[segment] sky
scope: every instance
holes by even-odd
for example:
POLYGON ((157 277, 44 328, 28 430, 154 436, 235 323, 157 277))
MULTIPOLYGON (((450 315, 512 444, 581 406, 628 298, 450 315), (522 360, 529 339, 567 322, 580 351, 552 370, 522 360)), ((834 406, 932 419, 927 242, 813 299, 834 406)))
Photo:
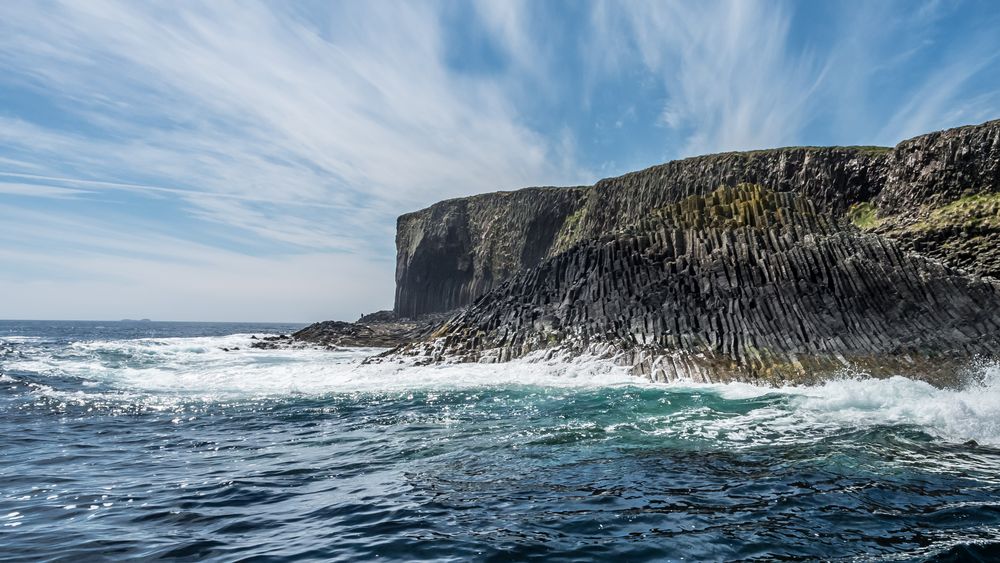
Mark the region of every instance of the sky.
POLYGON ((584 184, 673 159, 705 153, 795 145, 891 145, 924 132, 1000 118, 1000 3, 931 1, 516 1, 143 1, 0 1, 0 319, 120 319, 305 322, 354 317, 393 306, 395 217, 443 199, 526 186, 584 184))

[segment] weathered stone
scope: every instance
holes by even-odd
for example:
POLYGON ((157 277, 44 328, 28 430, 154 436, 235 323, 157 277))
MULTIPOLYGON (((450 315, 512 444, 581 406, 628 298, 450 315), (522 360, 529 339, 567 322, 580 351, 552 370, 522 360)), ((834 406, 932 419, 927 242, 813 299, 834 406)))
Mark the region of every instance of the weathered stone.
POLYGON ((1000 347, 1000 285, 903 251, 896 243, 878 236, 860 233, 837 215, 822 211, 803 194, 772 191, 755 185, 737 185, 651 209, 634 224, 606 236, 588 239, 499 285, 442 327, 432 344, 417 344, 401 351, 406 354, 421 354, 430 346, 442 357, 474 361, 516 358, 538 350, 555 347, 568 354, 610 353, 640 376, 663 381, 685 378, 703 381, 740 380, 764 383, 813 382, 852 365, 874 375, 906 374, 944 385, 960 383, 960 367, 972 357, 992 357, 1000 347))
MULTIPOLYGON (((902 142, 894 149, 879 147, 799 147, 709 155, 671 162, 600 182, 587 188, 533 188, 446 201, 401 217, 398 222, 396 313, 404 317, 464 307, 514 274, 566 250, 579 241, 605 236, 640 221, 650 210, 714 191, 717 187, 751 183, 775 192, 792 192, 803 196, 820 211, 834 215, 845 215, 854 206, 865 206, 873 222, 895 217, 913 224, 920 215, 973 195, 1000 193, 1000 120, 926 135, 902 142)), ((985 275, 1000 276, 1000 234, 996 229, 972 228, 964 223, 913 240, 912 232, 886 227, 880 234, 903 243, 909 249, 927 252, 947 264, 985 275)))
MULTIPOLYGON (((292 347, 303 344, 316 345, 332 348, 345 347, 369 347, 392 348, 411 343, 428 338, 449 315, 424 315, 417 319, 397 318, 392 311, 378 311, 380 312, 362 316, 357 322, 325 321, 310 325, 292 334, 287 345, 292 347)), ((265 337, 265 342, 255 343, 250 346, 264 348, 276 346, 265 337)))
POLYGON ((424 210, 401 216, 398 221, 396 238, 397 254, 395 312, 399 317, 415 317, 423 314, 446 312, 467 304, 513 274, 536 265, 546 256, 567 216, 579 206, 585 194, 583 188, 530 188, 513 192, 502 192, 445 201, 424 210))

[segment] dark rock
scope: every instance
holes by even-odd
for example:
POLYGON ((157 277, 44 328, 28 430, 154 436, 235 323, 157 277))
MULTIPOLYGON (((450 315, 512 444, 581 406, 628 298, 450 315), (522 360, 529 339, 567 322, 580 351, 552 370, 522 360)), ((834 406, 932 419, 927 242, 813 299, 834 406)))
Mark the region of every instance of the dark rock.
POLYGON ((293 334, 290 339, 292 343, 305 343, 333 348, 340 347, 370 347, 393 348, 427 338, 450 314, 425 315, 416 319, 398 318, 391 312, 382 311, 371 315, 362 316, 358 322, 353 323, 338 321, 325 321, 313 324, 293 334))
POLYGON ((436 341, 411 345, 401 353, 482 362, 503 361, 554 347, 566 353, 610 356, 631 367, 635 373, 657 381, 687 378, 702 381, 739 380, 763 383, 814 382, 851 366, 881 376, 903 374, 945 385, 959 385, 959 368, 972 357, 993 357, 1000 348, 1000 285, 907 252, 893 241, 853 229, 840 215, 796 192, 776 192, 756 185, 737 185, 648 209, 632 225, 579 242, 490 291, 436 332, 436 341))
MULTIPOLYGON (((564 251, 580 241, 606 236, 640 221, 652 210, 695 196, 704 196, 723 186, 751 183, 775 192, 792 192, 803 196, 821 212, 841 217, 857 205, 866 205, 875 221, 898 216, 913 224, 923 214, 976 194, 1000 193, 1000 120, 983 124, 933 133, 902 142, 896 147, 798 147, 709 155, 674 161, 579 188, 531 188, 445 201, 399 218, 397 226, 396 314, 407 316, 446 311, 466 306, 510 277, 564 251)), ((926 252, 952 266, 995 277, 1000 276, 1000 231, 989 219, 997 217, 991 206, 979 206, 978 215, 916 237, 910 231, 887 224, 880 234, 903 244, 905 249, 926 252)))
MULTIPOLYGON (((894 147, 797 147, 694 157, 603 180, 587 188, 537 188, 446 201, 398 219, 396 315, 413 316, 468 307, 446 322, 397 332, 390 340, 406 345, 394 353, 416 356, 423 362, 458 360, 487 362, 505 361, 539 351, 611 357, 649 379, 741 380, 768 383, 815 382, 848 368, 878 376, 907 375, 942 385, 960 385, 962 369, 974 358, 998 359, 1000 348, 1000 120, 916 137, 894 147)), ((316 329, 326 340, 372 341, 375 324, 391 324, 384 315, 375 322, 316 329)))
POLYGON ((513 192, 502 192, 445 201, 424 210, 401 216, 397 223, 396 243, 397 247, 396 292, 394 312, 401 317, 414 317, 429 313, 446 312, 471 303, 473 299, 519 271, 535 266, 547 256, 565 219, 583 202, 585 190, 578 188, 529 188, 513 192))
POLYGON ((288 348, 292 339, 287 335, 280 335, 264 336, 259 339, 254 335, 251 336, 251 340, 258 340, 250 344, 250 347, 256 349, 275 349, 288 348))
POLYGON ((362 315, 357 322, 362 324, 373 323, 382 323, 395 322, 397 318, 394 312, 390 310, 384 310, 366 315, 362 315))

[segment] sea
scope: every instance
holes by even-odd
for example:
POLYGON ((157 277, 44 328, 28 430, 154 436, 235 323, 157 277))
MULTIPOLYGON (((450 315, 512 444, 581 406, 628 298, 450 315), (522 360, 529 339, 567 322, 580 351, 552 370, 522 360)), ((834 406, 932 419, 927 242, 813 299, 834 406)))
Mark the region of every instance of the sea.
POLYGON ((361 363, 379 349, 254 350, 254 337, 292 332, 298 325, 132 322, 0 321, 0 561, 188 560, 193 561, 799 561, 994 561, 1000 559, 1000 367, 973 365, 964 389, 942 389, 901 377, 874 381, 851 373, 817 386, 771 388, 740 384, 648 384, 605 360, 586 358, 556 361, 535 357, 500 365, 361 363))

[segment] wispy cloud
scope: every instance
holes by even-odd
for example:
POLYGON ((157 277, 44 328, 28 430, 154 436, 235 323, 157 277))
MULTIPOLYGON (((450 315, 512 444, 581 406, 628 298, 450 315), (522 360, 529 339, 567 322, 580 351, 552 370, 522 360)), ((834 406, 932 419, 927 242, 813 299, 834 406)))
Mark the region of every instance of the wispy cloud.
POLYGON ((64 199, 71 199, 94 193, 90 191, 42 184, 36 184, 9 182, 4 182, 0 179, 0 194, 47 198, 64 199))
POLYGON ((3 233, 4 244, 0 245, 0 291, 17 298, 4 303, 3 318, 37 318, 41 311, 50 311, 49 318, 94 318, 95 305, 103 318, 148 317, 163 319, 205 319, 207 309, 215 319, 240 320, 310 321, 368 313, 384 306, 384 296, 392 291, 392 275, 388 275, 383 264, 359 254, 340 254, 335 259, 326 253, 304 253, 270 256, 252 256, 145 228, 141 221, 124 220, 121 225, 97 224, 84 218, 52 210, 34 211, 0 204, 0 222, 17 224, 18 229, 3 233), (40 309, 38 303, 47 303, 47 309, 40 309))
MULTIPOLYGON (((42 177, 37 181, 59 180, 45 192, 50 196, 114 191, 177 200, 187 219, 217 224, 246 234, 248 239, 289 245, 292 254, 324 251, 343 277, 364 275, 351 269, 367 260, 390 280, 394 216, 447 197, 535 184, 572 183, 582 178, 565 139, 551 140, 526 126, 494 77, 465 77, 446 65, 439 14, 426 6, 392 2, 331 4, 307 15, 287 4, 246 2, 152 3, 97 1, 6 4, 0 8, 0 66, 8 83, 43 96, 73 125, 47 125, 0 115, 0 133, 6 178, 42 177)), ((516 12, 499 13, 485 4, 484 21, 497 22, 495 33, 516 52, 525 49, 516 12)), ((23 182, 7 182, 5 193, 24 192, 23 182)), ((345 309, 355 299, 344 295, 345 309)), ((387 306, 391 290, 380 297, 387 306)))
POLYGON ((325 14, 326 24, 311 23, 278 4, 235 3, 165 4, 97 2, 56 4, 56 9, 31 3, 5 6, 0 62, 27 84, 37 84, 100 130, 103 138, 55 131, 7 119, 3 124, 4 142, 23 148, 22 158, 37 156, 41 148, 61 153, 78 176, 92 179, 157 177, 198 192, 246 196, 264 193, 289 200, 347 205, 372 213, 393 214, 449 196, 526 184, 572 180, 576 170, 555 168, 557 145, 519 124, 517 115, 490 80, 473 81, 450 74, 442 59, 439 23, 432 12, 401 3, 338 6, 325 14))
POLYGON ((305 311, 303 302, 324 299, 324 316, 347 317, 391 300, 394 217, 445 198, 521 186, 590 183, 597 169, 609 175, 669 158, 709 152, 797 144, 893 143, 912 134, 997 116, 1000 106, 998 17, 966 18, 968 4, 895 2, 799 3, 749 0, 590 2, 375 2, 293 3, 260 1, 162 2, 0 2, 0 176, 0 245, 7 260, 0 285, 42 310, 53 310, 56 292, 86 285, 97 295, 90 308, 114 316, 159 315, 114 309, 117 297, 147 283, 157 303, 174 303, 237 281, 241 288, 226 295, 233 306, 205 307, 199 316, 232 317, 236 309, 305 311), (480 69, 470 53, 481 41, 488 52, 480 69))
POLYGON ((693 2, 600 2, 591 13, 597 36, 591 47, 605 74, 614 73, 636 59, 662 81, 664 98, 659 120, 668 132, 664 136, 682 139, 678 155, 801 144, 820 128, 823 137, 849 143, 894 143, 906 137, 980 118, 1000 109, 1000 92, 997 88, 977 94, 970 93, 970 80, 996 71, 1000 37, 988 22, 973 33, 948 35, 936 43, 930 32, 948 10, 962 9, 938 3, 845 3, 834 14, 823 5, 812 5, 816 13, 802 14, 810 5, 750 0, 693 2), (910 66, 918 55, 935 66, 914 69, 910 66), (826 32, 795 35, 795 25, 826 32), (895 108, 890 116, 884 112, 887 105, 895 108), (915 79, 922 80, 915 88, 908 83, 915 79))
POLYGON ((646 67, 663 81, 666 97, 661 116, 661 123, 686 140, 680 152, 685 155, 781 145, 793 141, 809 120, 811 96, 823 75, 822 66, 807 53, 797 53, 789 49, 790 14, 780 3, 734 2, 657 2, 601 3, 594 13, 594 24, 599 33, 597 44, 615 46, 604 62, 613 68, 637 54, 646 67))

